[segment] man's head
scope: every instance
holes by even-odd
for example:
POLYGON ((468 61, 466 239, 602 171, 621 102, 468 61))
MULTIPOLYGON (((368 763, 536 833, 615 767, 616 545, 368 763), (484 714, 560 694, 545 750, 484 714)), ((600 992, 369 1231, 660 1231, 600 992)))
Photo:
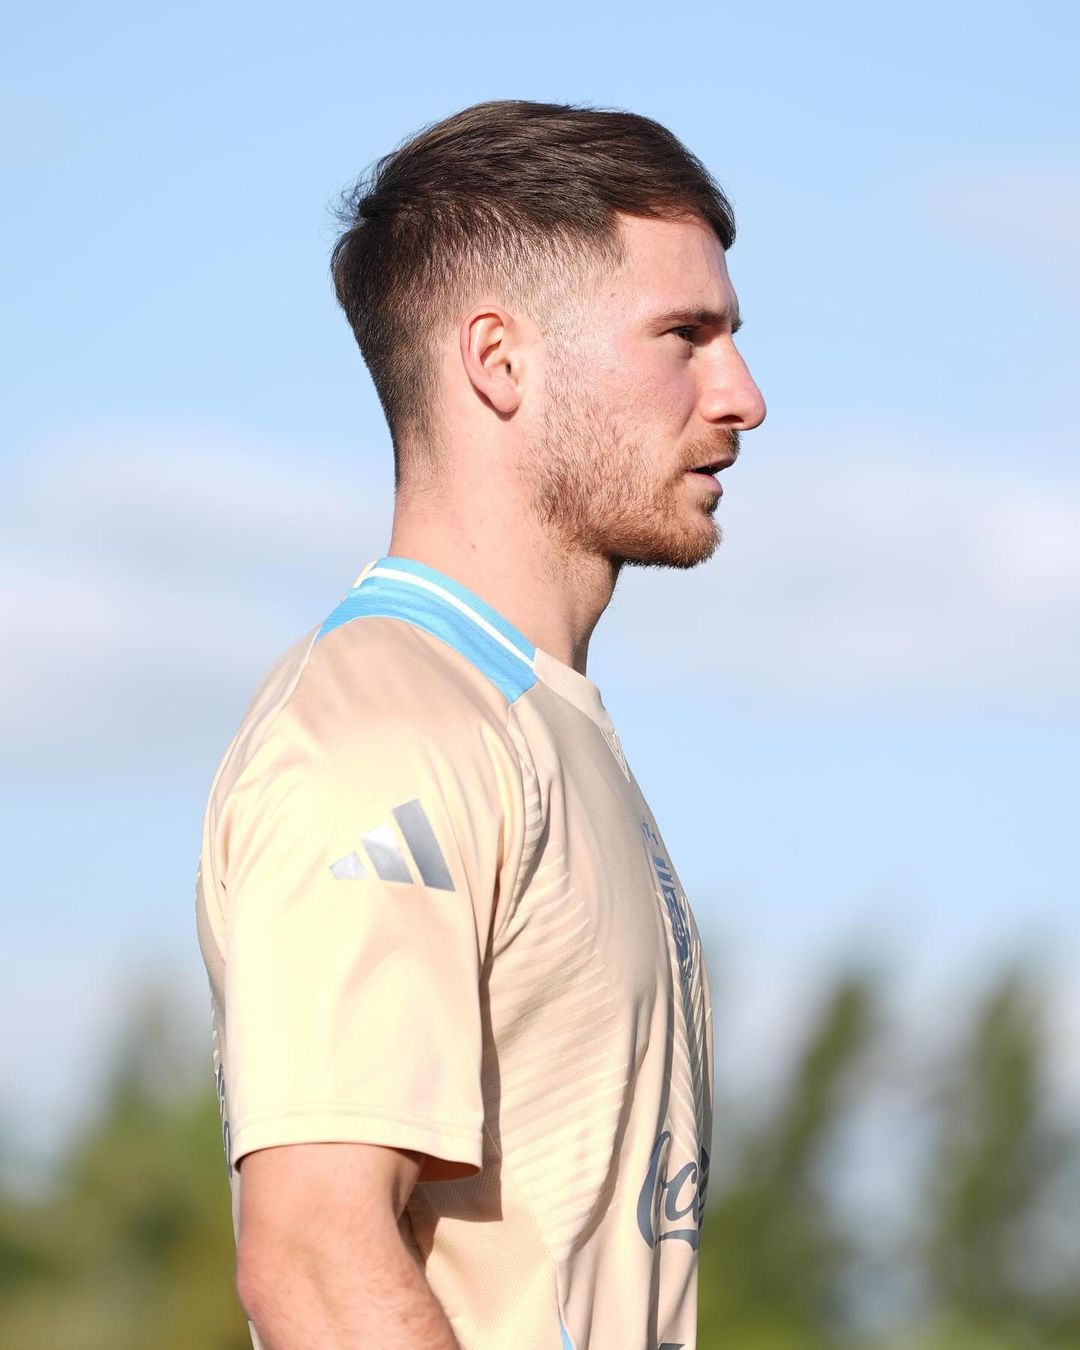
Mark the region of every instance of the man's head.
POLYGON ((510 459, 523 502, 566 548, 633 562, 689 566, 712 554, 720 534, 711 520, 720 493, 711 479, 685 471, 734 460, 739 431, 762 421, 765 405, 731 341, 737 306, 723 256, 735 237, 731 206, 702 165, 669 131, 649 119, 623 112, 508 101, 476 105, 427 129, 382 159, 347 199, 332 268, 337 294, 354 330, 391 428, 398 484, 447 472, 447 427, 469 446, 498 446, 500 468, 510 459))

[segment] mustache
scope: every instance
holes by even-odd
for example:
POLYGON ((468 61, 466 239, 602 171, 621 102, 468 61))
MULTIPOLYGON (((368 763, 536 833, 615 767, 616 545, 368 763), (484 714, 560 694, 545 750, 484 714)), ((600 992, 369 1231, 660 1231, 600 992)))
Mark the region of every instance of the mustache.
POLYGON ((690 448, 687 465, 689 468, 708 463, 727 461, 732 465, 737 459, 741 449, 740 432, 734 428, 724 428, 719 433, 720 439, 699 442, 690 448))

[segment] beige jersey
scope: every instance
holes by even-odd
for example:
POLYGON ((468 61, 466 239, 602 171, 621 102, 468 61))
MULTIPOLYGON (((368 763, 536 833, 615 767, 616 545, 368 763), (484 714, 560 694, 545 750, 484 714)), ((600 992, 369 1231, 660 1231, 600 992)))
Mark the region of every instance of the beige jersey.
POLYGON ((595 683, 534 646, 488 604, 447 576, 410 559, 386 557, 368 566, 333 615, 289 650, 262 682, 215 776, 205 816, 196 903, 199 941, 211 983, 214 1063, 236 1226, 245 1152, 300 1141, 357 1141, 416 1150, 429 1157, 407 1207, 407 1234, 464 1350, 690 1350, 695 1345, 698 1242, 705 1200, 712 1111, 711 1004, 698 932, 657 826, 625 759, 595 683))

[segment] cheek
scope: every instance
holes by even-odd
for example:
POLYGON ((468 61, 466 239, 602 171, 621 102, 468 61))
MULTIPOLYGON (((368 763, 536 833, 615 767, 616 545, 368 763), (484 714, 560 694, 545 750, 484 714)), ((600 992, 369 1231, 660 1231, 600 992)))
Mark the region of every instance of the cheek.
POLYGON ((668 442, 680 436, 689 423, 696 403, 696 396, 690 383, 686 378, 666 372, 659 374, 651 372, 628 390, 625 410, 642 432, 652 431, 658 442, 660 451, 665 453, 668 442))
POLYGON ((683 356, 680 349, 670 352, 657 349, 650 352, 647 359, 640 353, 629 355, 617 375, 621 407, 631 411, 642 424, 677 428, 687 421, 697 403, 697 387, 691 359, 683 356))
POLYGON ((697 383, 692 358, 679 347, 669 347, 663 342, 643 346, 639 342, 615 342, 608 344, 593 344, 581 369, 586 372, 584 394, 598 423, 617 428, 623 439, 654 448, 657 454, 665 456, 673 441, 684 435, 697 405, 697 383))

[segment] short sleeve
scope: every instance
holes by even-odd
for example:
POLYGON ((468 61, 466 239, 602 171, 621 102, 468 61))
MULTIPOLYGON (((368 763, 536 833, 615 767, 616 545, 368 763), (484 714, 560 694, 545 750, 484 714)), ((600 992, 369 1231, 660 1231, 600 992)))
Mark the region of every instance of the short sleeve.
POLYGON ((483 1131, 481 973, 497 896, 513 863, 507 849, 515 796, 506 749, 493 728, 462 715, 437 726, 360 709, 342 738, 287 709, 230 794, 222 824, 226 926, 225 990, 232 1164, 253 1149, 287 1143, 326 1141, 366 1142, 415 1150, 431 1156, 422 1178, 468 1174, 481 1165, 483 1131))

